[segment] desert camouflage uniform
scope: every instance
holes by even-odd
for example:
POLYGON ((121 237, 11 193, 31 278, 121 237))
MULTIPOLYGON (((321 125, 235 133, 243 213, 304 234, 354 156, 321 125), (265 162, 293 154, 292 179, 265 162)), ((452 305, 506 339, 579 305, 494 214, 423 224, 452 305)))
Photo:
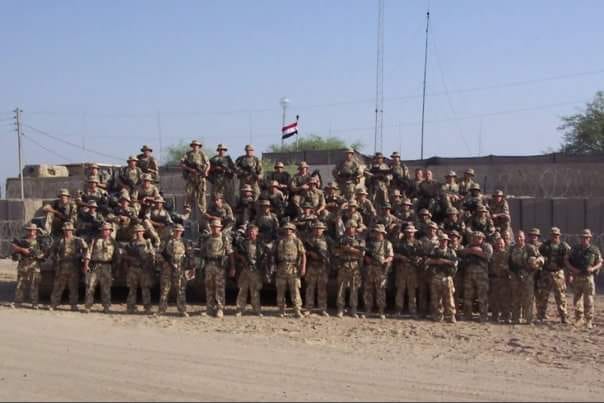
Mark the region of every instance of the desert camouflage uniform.
POLYGON ((255 225, 258 227, 259 235, 265 243, 270 243, 277 239, 278 234, 279 230, 279 223, 278 219, 276 215, 272 213, 267 214, 259 213, 255 219, 255 225))
POLYGON ((261 300, 260 292, 263 287, 263 279, 261 269, 259 265, 264 252, 264 246, 259 237, 255 242, 248 238, 243 241, 243 253, 246 255, 242 257, 239 251, 237 253, 238 257, 237 261, 242 265, 238 280, 238 286, 237 305, 239 312, 245 311, 249 295, 250 300, 254 313, 261 314, 261 300))
POLYGON ((335 180, 342 191, 343 195, 347 200, 351 200, 354 196, 356 187, 361 176, 359 164, 353 160, 349 161, 343 160, 335 167, 332 173, 335 180))
POLYGON ((355 315, 357 311, 358 301, 358 291, 361 286, 362 281, 361 272, 361 264, 365 250, 365 242, 356 236, 351 236, 344 234, 338 240, 335 247, 334 253, 337 258, 337 306, 338 312, 343 312, 345 305, 346 290, 349 289, 349 305, 351 309, 351 313, 355 315), (355 256, 349 252, 342 250, 343 247, 352 247, 361 252, 361 256, 355 256))
POLYGON ((305 284, 306 288, 305 299, 305 308, 310 311, 314 309, 315 305, 315 290, 317 297, 317 308, 322 311, 327 311, 327 290, 329 271, 329 252, 328 241, 324 234, 319 238, 313 235, 308 241, 308 247, 306 247, 307 259, 307 269, 305 277, 305 284))
POLYGON ((220 236, 209 236, 205 239, 201 239, 201 255, 205 260, 205 281, 206 302, 208 313, 217 313, 224 310, 225 300, 226 265, 229 257, 233 253, 232 246, 226 234, 220 232, 220 236))
POLYGON ((308 184, 312 177, 310 173, 302 174, 299 172, 291 176, 289 188, 290 192, 290 201, 296 208, 299 212, 301 207, 304 196, 305 190, 301 187, 308 184))
POLYGON ((207 206, 206 198, 207 184, 206 178, 202 174, 206 169, 209 163, 206 155, 203 151, 199 150, 198 151, 190 150, 184 156, 180 162, 192 169, 194 166, 198 173, 194 173, 183 170, 183 176, 186 182, 185 187, 186 197, 190 206, 198 206, 200 212, 205 213, 207 206))
POLYGON ((184 264, 187 250, 185 244, 182 239, 177 240, 171 237, 163 246, 160 254, 162 257, 160 280, 160 289, 159 312, 161 314, 166 312, 168 305, 168 298, 172 288, 176 289, 176 298, 177 308, 180 313, 185 313, 187 309, 186 304, 186 292, 187 280, 185 275, 184 264))
POLYGON ((210 169, 208 177, 212 185, 211 189, 212 191, 212 195, 219 193, 223 194, 229 203, 233 203, 235 196, 233 176, 237 170, 233 161, 230 155, 219 156, 221 155, 215 155, 210 160, 210 169))
POLYGON ((455 289, 453 279, 457 266, 457 256, 454 250, 448 247, 444 249, 436 247, 429 253, 428 257, 434 259, 444 259, 455 263, 452 266, 448 265, 429 265, 429 271, 433 274, 431 280, 431 309, 434 320, 441 321, 443 318, 449 321, 453 321, 455 317, 456 311, 454 297, 455 289))
POLYGON ((86 253, 87 249, 87 244, 83 239, 74 236, 71 240, 67 241, 63 237, 55 241, 52 247, 50 254, 54 259, 55 265, 55 276, 51 298, 51 307, 54 308, 60 304, 64 289, 67 286, 69 290, 69 302, 73 309, 77 306, 79 295, 79 283, 82 260, 86 253))
POLYGON ((511 274, 509 270, 509 247, 503 249, 494 251, 489 266, 489 276, 490 280, 489 289, 489 304, 492 314, 492 320, 496 322, 500 320, 507 321, 511 320, 512 306, 511 274))
POLYGON ((305 249, 301 240, 294 236, 291 238, 283 237, 276 241, 275 248, 275 258, 277 266, 276 278, 277 300, 277 304, 282 314, 285 312, 286 304, 285 295, 287 290, 289 289, 291 299, 296 313, 300 312, 302 305, 302 299, 300 293, 301 282, 300 279, 300 262, 305 253, 305 249))
MULTIPOLYGON (((142 179, 143 173, 141 169, 137 167, 131 168, 128 166, 124 166, 119 170, 117 180, 118 178, 118 190, 126 189, 129 193, 131 195, 135 194, 137 188, 142 179)), ((136 197, 132 196, 133 200, 136 197)))
POLYGON ((50 203, 50 207, 59 212, 64 217, 60 217, 51 212, 46 212, 46 220, 49 224, 46 229, 48 230, 55 239, 62 236, 62 227, 64 223, 69 222, 76 223, 78 210, 76 203, 70 201, 64 205, 59 198, 50 203))
POLYGON ((531 244, 527 244, 522 248, 515 245, 511 247, 509 261, 512 274, 512 300, 513 302, 512 321, 517 324, 523 316, 527 323, 532 323, 534 310, 534 283, 535 271, 529 267, 529 258, 540 258, 541 256, 537 248, 531 244))
POLYGON ((545 261, 543 269, 537 277, 535 294, 537 319, 545 321, 548 302, 550 293, 553 291, 556 304, 561 320, 566 321, 568 314, 567 310, 566 279, 564 269, 566 255, 570 252, 570 247, 566 242, 554 243, 550 241, 546 241, 540 246, 539 250, 545 261))
POLYGON ((86 309, 90 309, 94 302, 94 294, 98 284, 100 287, 101 295, 101 299, 104 309, 108 310, 111 304, 112 268, 117 262, 119 254, 119 247, 116 241, 111 237, 108 239, 98 238, 93 241, 87 253, 87 257, 90 261, 89 265, 90 269, 85 275, 86 290, 85 303, 86 309))
POLYGON ((144 174, 148 174, 152 176, 154 183, 159 183, 159 166, 156 159, 152 155, 148 157, 145 157, 144 153, 142 153, 137 155, 137 166, 144 174))
POLYGON ((477 297, 479 305, 480 320, 485 322, 488 318, 488 304, 489 282, 488 269, 489 261, 493 253, 493 247, 485 241, 480 247, 487 258, 483 258, 469 254, 463 254, 464 278, 464 318, 471 321, 472 315, 474 297, 477 297))
POLYGON ((248 185, 252 187, 254 200, 258 198, 260 193, 259 181, 262 177, 262 164, 259 158, 255 156, 250 156, 244 155, 238 157, 235 162, 235 165, 238 169, 239 186, 248 185))
POLYGON ((25 238, 24 241, 28 242, 30 253, 28 256, 20 255, 17 267, 17 280, 15 294, 15 304, 21 304, 24 300, 24 295, 26 287, 29 286, 29 294, 33 306, 36 307, 39 301, 39 285, 41 277, 40 270, 40 260, 43 258, 44 254, 38 241, 34 239, 30 241, 25 238))
MULTIPOLYGON (((583 274, 574 274, 574 279, 572 283, 574 295, 573 299, 575 310, 575 320, 580 321, 584 316, 586 321, 590 322, 593 320, 594 312, 595 282, 595 278, 594 274, 581 273, 583 274)), ((569 262, 575 267, 582 271, 599 263, 602 259, 600 250, 596 246, 591 245, 587 248, 583 248, 580 244, 572 248, 569 254, 569 262)))
POLYGON ((419 259, 421 255, 420 246, 418 242, 412 237, 410 238, 401 238, 394 246, 395 253, 405 259, 395 259, 396 281, 396 289, 395 306, 398 313, 403 311, 404 302, 406 293, 408 300, 408 304, 409 314, 413 316, 417 316, 417 303, 416 294, 419 259))
POLYGON ((385 264, 384 260, 394 255, 392 243, 385 239, 379 241, 375 240, 371 240, 367 242, 365 257, 369 259, 369 263, 365 265, 366 277, 364 287, 364 294, 363 296, 366 314, 370 314, 373 310, 374 298, 375 294, 375 302, 381 315, 383 314, 386 306, 386 290, 390 264, 385 264))
MULTIPOLYGON (((418 287, 417 290, 417 296, 419 313, 422 317, 426 317, 429 313, 430 305, 430 300, 429 296, 432 280, 432 274, 423 261, 418 270, 417 283, 418 287)), ((438 247, 438 237, 436 236, 432 239, 425 237, 420 240, 420 247, 422 257, 426 257, 431 253, 434 248, 438 247)))
POLYGON ((153 266, 155 259, 155 251, 150 240, 146 239, 142 241, 132 240, 128 246, 126 252, 128 268, 127 271, 127 285, 129 289, 127 300, 127 308, 129 312, 134 312, 136 304, 138 287, 142 293, 142 300, 145 311, 149 312, 151 308, 151 296, 150 291, 153 281, 153 266))

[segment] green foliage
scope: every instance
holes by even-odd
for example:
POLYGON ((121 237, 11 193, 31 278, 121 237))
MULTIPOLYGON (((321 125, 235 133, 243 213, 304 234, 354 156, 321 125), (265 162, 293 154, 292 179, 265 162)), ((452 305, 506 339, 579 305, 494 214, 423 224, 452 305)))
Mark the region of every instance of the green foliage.
POLYGON ((165 151, 165 159, 163 157, 164 165, 173 165, 178 164, 180 160, 183 156, 190 148, 189 143, 184 141, 185 140, 180 140, 178 144, 170 145, 165 151))
POLYGON ((576 153, 581 153, 604 152, 604 92, 600 91, 596 93, 593 101, 587 104, 585 112, 567 116, 562 118, 563 123, 559 128, 564 134, 564 142, 561 147, 561 152, 576 153))
POLYGON ((363 147, 362 143, 358 141, 352 144, 348 144, 343 140, 337 137, 331 136, 326 138, 316 135, 310 135, 299 138, 298 145, 296 148, 296 140, 291 140, 286 144, 282 146, 279 144, 274 144, 269 147, 270 152, 287 152, 306 151, 329 150, 335 150, 350 147, 355 148, 357 151, 363 147))
MULTIPOLYGON (((275 170, 274 165, 276 161, 273 161, 265 158, 261 160, 263 171, 265 173, 270 172, 275 170)), ((284 166, 284 170, 292 175, 297 172, 297 166, 294 164, 285 164, 284 166)))

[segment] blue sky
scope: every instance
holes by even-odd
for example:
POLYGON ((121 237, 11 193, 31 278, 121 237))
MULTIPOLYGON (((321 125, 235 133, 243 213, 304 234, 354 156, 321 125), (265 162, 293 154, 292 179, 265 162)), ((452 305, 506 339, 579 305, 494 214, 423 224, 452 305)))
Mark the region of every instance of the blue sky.
MULTIPOLYGON (((0 181, 17 174, 16 139, 9 119, 15 106, 22 107, 24 124, 76 145, 117 158, 113 160, 73 147, 26 127, 24 146, 26 164, 90 161, 115 162, 136 152, 144 142, 160 150, 158 115, 163 147, 197 137, 211 149, 219 142, 228 143, 234 156, 251 140, 260 152, 279 140, 281 117, 279 100, 283 95, 291 99, 289 119, 299 113, 302 134, 336 135, 352 142, 360 140, 368 153, 373 151, 377 0, 237 1, 37 1, 3 2, 0 23, 2 70, 0 77, 0 147, 4 150, 0 165, 0 181)), ((496 154, 535 154, 560 145, 559 117, 577 111, 604 87, 603 25, 604 1, 529 1, 490 2, 463 0, 401 1, 385 0, 384 152, 401 150, 404 158, 413 159, 419 156, 421 93, 426 7, 430 7, 432 24, 429 60, 425 156, 458 156, 496 154)))

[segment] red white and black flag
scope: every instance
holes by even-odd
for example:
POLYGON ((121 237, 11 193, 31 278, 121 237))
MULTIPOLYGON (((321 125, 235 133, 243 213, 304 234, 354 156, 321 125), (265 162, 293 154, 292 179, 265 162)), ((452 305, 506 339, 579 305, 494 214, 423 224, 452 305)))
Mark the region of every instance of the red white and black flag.
POLYGON ((286 125, 282 127, 282 140, 286 139, 290 137, 298 134, 298 124, 299 116, 296 116, 296 121, 293 123, 286 125))

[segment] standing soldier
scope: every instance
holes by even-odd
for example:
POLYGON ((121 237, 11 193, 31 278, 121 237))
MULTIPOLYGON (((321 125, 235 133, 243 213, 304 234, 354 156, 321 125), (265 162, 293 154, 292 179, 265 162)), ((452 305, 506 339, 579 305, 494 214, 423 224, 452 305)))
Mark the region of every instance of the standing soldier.
POLYGON ((75 223, 77 216, 77 208, 75 204, 71 199, 71 195, 67 189, 60 189, 57 196, 57 199, 49 204, 44 205, 43 210, 46 214, 47 230, 55 239, 61 236, 63 225, 67 222, 75 223))
POLYGON ((248 224, 254 220, 256 212, 256 200, 254 196, 252 187, 248 184, 244 184, 240 189, 240 194, 235 207, 234 212, 236 227, 241 227, 245 228, 248 224))
POLYGON ((90 163, 87 167, 84 172, 84 176, 87 178, 91 176, 95 176, 100 180, 98 185, 102 190, 107 190, 108 180, 109 182, 110 175, 107 171, 103 170, 101 172, 99 165, 96 163, 90 163))
POLYGON ((212 221, 218 220, 221 224, 221 234, 229 235, 235 223, 235 218, 231 207, 224 199, 224 195, 221 193, 215 193, 213 196, 213 202, 207 210, 204 216, 206 223, 204 230, 207 232, 211 232, 210 225, 212 221))
POLYGON ((425 260, 429 255, 433 249, 439 245, 439 240, 437 235, 438 225, 432 222, 427 226, 425 235, 420 239, 421 251, 423 261, 418 271, 418 283, 417 294, 419 313, 422 318, 424 318, 429 314, 430 306, 430 299, 429 295, 431 287, 432 274, 426 265, 425 260))
POLYGON ((141 169, 137 167, 138 159, 134 156, 130 156, 127 161, 127 166, 121 167, 118 172, 117 179, 117 185, 118 191, 125 189, 132 195, 138 186, 142 179, 143 173, 141 169))
POLYGON ((368 177, 368 183, 369 199, 376 205, 383 204, 385 201, 389 201, 388 192, 389 185, 392 178, 390 168, 384 161, 384 155, 380 152, 376 152, 370 169, 368 173, 366 173, 368 177))
POLYGON ((138 160, 137 165, 141 170, 145 174, 150 174, 152 177, 154 183, 159 184, 159 167, 157 162, 152 154, 153 150, 147 145, 143 145, 140 150, 141 154, 137 155, 138 160))
POLYGON ((489 202, 489 207, 492 219, 495 227, 497 231, 501 234, 510 231, 510 222, 511 218, 508 203, 502 190, 496 190, 493 195, 489 202))
POLYGON ((289 186, 291 179, 290 175, 285 169, 283 162, 277 161, 274 166, 274 171, 270 172, 266 175, 265 183, 269 186, 274 186, 273 182, 277 182, 277 187, 283 194, 286 198, 289 194, 289 186))
POLYGON ((76 235, 83 238, 88 244, 99 235, 104 220, 97 210, 97 203, 93 200, 89 200, 85 206, 86 208, 79 211, 76 229, 76 235))
POLYGON ((40 274, 40 262, 44 257, 44 253, 37 239, 38 228, 35 224, 31 223, 25 226, 26 237, 24 239, 11 242, 14 258, 18 259, 17 274, 17 281, 15 293, 15 301, 12 307, 21 307, 24 300, 24 295, 26 287, 29 289, 29 295, 31 299, 33 309, 38 310, 40 274))
POLYGON ((85 300, 85 313, 89 313, 94 301, 94 294, 98 285, 100 286, 102 303, 104 309, 104 313, 109 313, 111 302, 112 268, 118 265, 119 253, 119 248, 118 243, 110 236, 113 229, 112 225, 108 223, 104 223, 101 228, 101 236, 96 238, 91 243, 84 260, 84 268, 86 289, 85 300))
POLYGON ((134 226, 135 238, 126 246, 125 257, 128 266, 127 273, 127 285, 129 289, 127 300, 127 312, 132 313, 136 312, 136 304, 138 287, 141 289, 144 309, 146 314, 151 314, 151 298, 150 289, 152 285, 153 266, 155 259, 155 251, 150 240, 144 238, 145 228, 141 225, 134 226))
POLYGON ((468 168, 464 173, 464 177, 462 181, 460 182, 459 187, 459 195, 464 196, 469 193, 471 185, 478 183, 474 180, 475 174, 475 173, 474 169, 470 168, 468 168))
POLYGON ((152 183, 154 178, 149 174, 143 174, 142 178, 142 182, 137 188, 130 196, 138 203, 140 210, 142 216, 146 215, 153 207, 156 199, 161 196, 158 187, 152 183))
POLYGON ((332 174, 340 189, 342 189, 343 195, 347 200, 351 200, 354 197, 355 189, 361 178, 361 170, 359 164, 354 159, 354 149, 348 148, 346 150, 345 159, 336 165, 332 173, 332 174))
POLYGON ((347 288, 349 291, 349 305, 351 309, 350 313, 352 317, 358 318, 357 310, 358 302, 358 291, 361 286, 362 281, 361 272, 361 266, 365 251, 365 242, 357 236, 357 223, 354 221, 347 221, 346 226, 345 233, 339 238, 334 248, 334 254, 337 259, 337 317, 342 318, 344 313, 346 292, 347 288))
POLYGON ((447 217, 443 221, 440 226, 443 231, 449 235, 450 235, 452 231, 456 231, 460 234, 466 234, 466 228, 465 223, 461 220, 459 211, 456 207, 451 207, 446 210, 447 217))
POLYGON ((448 207, 456 207, 461 199, 459 185, 456 181, 457 175, 455 171, 449 171, 445 178, 445 182, 441 188, 442 191, 446 197, 448 207))
POLYGON ((595 286, 595 277, 602 265, 602 258, 600 250, 595 246, 592 245, 592 234, 589 229, 585 229, 582 234, 580 244, 573 247, 567 256, 565 262, 570 271, 573 278, 575 318, 577 324, 585 317, 587 329, 591 329, 593 325, 595 286))
POLYGON ((494 240, 493 249, 493 255, 489 265, 489 276, 490 280, 489 291, 490 299, 489 304, 492 314, 492 321, 496 323, 501 320, 505 323, 511 322, 511 303, 512 299, 510 279, 511 275, 509 268, 509 249, 506 245, 503 237, 498 237, 494 240))
POLYGON ((544 260, 540 254, 538 248, 533 245, 527 244, 525 239, 525 235, 523 231, 518 231, 515 238, 517 242, 510 248, 509 266, 512 273, 512 298, 513 302, 512 321, 515 324, 519 324, 523 316, 527 324, 533 323, 534 287, 534 280, 535 274, 543 264, 544 260))
POLYGON ((60 304, 64 289, 67 286, 69 290, 69 300, 72 311, 78 311, 77 305, 79 296, 78 289, 82 262, 87 252, 87 243, 81 238, 74 236, 74 227, 72 223, 66 222, 63 226, 63 236, 55 241, 50 251, 50 255, 53 260, 55 271, 55 276, 49 310, 54 310, 60 304))
POLYGON ((542 243, 540 239, 541 237, 541 233, 539 228, 531 228, 527 233, 528 236, 527 243, 536 247, 539 248, 541 247, 542 243))
POLYGON ((477 297, 479 305, 480 318, 480 322, 486 322, 488 319, 488 291, 489 283, 488 270, 489 262, 493 254, 493 250, 491 245, 485 241, 484 233, 478 231, 474 231, 471 236, 471 242, 469 246, 462 250, 462 254, 464 273, 464 319, 469 321, 472 320, 472 311, 474 298, 477 297))
POLYGON ((373 202, 368 198, 368 192, 363 189, 358 189, 356 192, 356 201, 358 204, 358 210, 363 218, 363 222, 367 225, 369 225, 377 214, 376 209, 373 202))
POLYGON ((540 253, 544 257, 545 262, 542 270, 537 278, 536 289, 536 302, 537 320, 541 322, 545 320, 547 316, 546 312, 550 293, 553 291, 559 315, 562 323, 566 325, 568 316, 567 312, 566 291, 566 279, 564 271, 566 257, 570 251, 570 247, 567 243, 560 240, 561 232, 559 228, 553 227, 551 230, 551 238, 543 243, 539 248, 540 253))
POLYGON ((184 317, 188 317, 186 302, 186 290, 187 280, 184 267, 187 251, 186 246, 182 239, 184 228, 182 225, 178 224, 173 227, 171 238, 163 244, 160 254, 162 259, 160 279, 160 297, 158 315, 166 314, 168 303, 168 297, 172 288, 176 289, 176 298, 177 308, 180 314, 184 317))
POLYGON ((286 206, 286 197, 284 193, 280 189, 280 183, 276 181, 271 181, 268 190, 265 190, 261 196, 260 199, 269 201, 272 210, 276 215, 280 217, 284 215, 286 206))
POLYGON ((81 196, 82 202, 87 203, 91 201, 95 201, 98 205, 100 207, 106 208, 107 206, 109 197, 107 191, 100 187, 100 184, 98 176, 89 176, 87 180, 87 186, 81 196))
POLYGON ((451 323, 456 323, 456 312, 454 298, 454 287, 453 278, 457 268, 458 262, 456 253, 448 245, 449 238, 446 233, 442 233, 438 236, 439 242, 439 246, 434 248, 428 256, 426 263, 432 273, 431 288, 431 301, 433 320, 440 322, 444 319, 451 323))
POLYGON ((144 227, 153 240, 154 246, 155 248, 159 248, 161 243, 169 239, 171 234, 174 223, 170 214, 165 207, 165 201, 162 196, 158 195, 153 201, 155 206, 147 212, 144 217, 144 227))
MULTIPOLYGON (((219 193, 233 195, 233 177, 237 170, 234 163, 229 155, 226 154, 228 147, 220 143, 216 148, 217 154, 210 159, 210 167, 208 179, 212 184, 212 194, 219 193)), ((228 200, 232 203, 234 200, 228 200)))
POLYGON ((482 232, 485 236, 489 238, 494 235, 495 231, 495 227, 489 215, 488 209, 483 205, 479 205, 475 210, 473 215, 467 224, 467 229, 468 233, 477 232, 482 232))
POLYGON ((130 204, 131 202, 130 196, 126 193, 120 195, 118 207, 114 208, 113 213, 117 227, 116 235, 115 239, 119 242, 129 242, 134 237, 134 233, 133 229, 135 225, 139 223, 138 210, 130 204))
POLYGON ((409 171, 406 165, 401 163, 400 156, 400 152, 393 152, 390 157, 391 157, 390 169, 392 173, 392 191, 397 190, 403 193, 406 197, 409 187, 410 183, 409 178, 409 171))
POLYGON ((329 242, 323 233, 327 228, 325 224, 319 221, 314 222, 312 235, 305 245, 307 260, 307 272, 305 278, 306 289, 305 308, 309 313, 315 308, 315 290, 317 297, 317 306, 322 316, 330 316, 327 312, 327 292, 328 278, 330 267, 329 246, 329 242))
POLYGON ((245 146, 245 155, 239 156, 236 160, 235 165, 237 169, 237 174, 240 186, 247 185, 252 187, 254 200, 259 197, 260 191, 259 183, 262 179, 262 164, 259 158, 254 155, 254 147, 249 144, 245 146))
POLYGON ((266 251, 266 247, 258 237, 258 227, 254 224, 249 224, 246 229, 247 237, 235 239, 234 245, 236 266, 241 267, 238 280, 237 312, 235 316, 240 317, 245 311, 249 295, 250 301, 254 312, 257 316, 262 317, 260 292, 263 286, 263 281, 261 264, 264 260, 266 251))
POLYGON ((319 187, 319 182, 318 178, 312 178, 308 183, 309 189, 303 193, 303 197, 302 204, 309 202, 312 206, 313 210, 317 216, 321 217, 325 214, 326 202, 325 197, 323 191, 319 187))
POLYGON ((277 216, 271 212, 270 207, 270 202, 267 200, 259 200, 258 203, 259 207, 259 211, 255 218, 255 224, 261 238, 264 243, 270 243, 277 239, 279 228, 279 222, 277 216))
POLYGON ((290 191, 290 198, 289 202, 293 205, 295 209, 296 215, 300 213, 301 204, 305 193, 309 188, 308 182, 312 179, 311 175, 309 172, 309 166, 305 161, 301 161, 298 165, 298 172, 291 177, 289 189, 290 191))
POLYGON ((431 212, 435 216, 437 212, 437 200, 439 199, 441 191, 441 185, 437 181, 433 179, 433 175, 431 170, 425 170, 425 180, 420 183, 418 193, 418 199, 417 208, 424 208, 431 212))
POLYGON ((404 228, 404 235, 394 244, 396 277, 396 290, 395 305, 397 314, 402 315, 405 297, 407 294, 409 314, 414 318, 417 318, 417 305, 416 294, 418 269, 420 264, 420 257, 421 253, 419 244, 415 238, 416 229, 412 223, 404 228))
POLYGON ((280 311, 280 316, 285 317, 286 302, 285 295, 287 290, 289 289, 290 298, 294 306, 294 314, 296 318, 301 318, 302 299, 300 293, 301 282, 299 277, 304 277, 306 270, 306 252, 304 247, 302 241, 295 236, 296 227, 290 223, 285 223, 282 227, 282 235, 276 242, 274 249, 274 258, 277 269, 276 272, 277 305, 280 311))
POLYGON ((360 235, 364 235, 361 237, 365 238, 366 225, 365 225, 363 217, 358 210, 357 212, 358 204, 354 199, 344 205, 341 212, 340 219, 342 226, 346 223, 353 221, 356 225, 355 230, 355 234, 360 235))
POLYGON ((366 282, 364 285, 364 302, 366 315, 370 315, 372 311, 375 293, 375 301, 378 308, 379 317, 385 320, 386 294, 387 281, 394 254, 391 242, 385 239, 387 232, 382 224, 376 224, 371 231, 372 235, 370 240, 367 244, 365 258, 366 282))
POLYGON ((222 231, 223 226, 219 220, 211 220, 210 227, 211 232, 209 236, 200 239, 200 247, 201 255, 205 261, 205 286, 207 313, 213 315, 217 318, 221 318, 224 316, 225 298, 226 267, 228 264, 229 270, 229 276, 234 278, 235 272, 233 251, 230 240, 222 231))
POLYGON ((193 140, 190 145, 191 149, 183 156, 180 162, 182 173, 186 183, 185 188, 188 203, 191 207, 197 205, 200 212, 205 213, 207 205, 206 202, 206 192, 207 186, 206 181, 210 166, 206 154, 201 150, 202 145, 198 140, 193 140))

